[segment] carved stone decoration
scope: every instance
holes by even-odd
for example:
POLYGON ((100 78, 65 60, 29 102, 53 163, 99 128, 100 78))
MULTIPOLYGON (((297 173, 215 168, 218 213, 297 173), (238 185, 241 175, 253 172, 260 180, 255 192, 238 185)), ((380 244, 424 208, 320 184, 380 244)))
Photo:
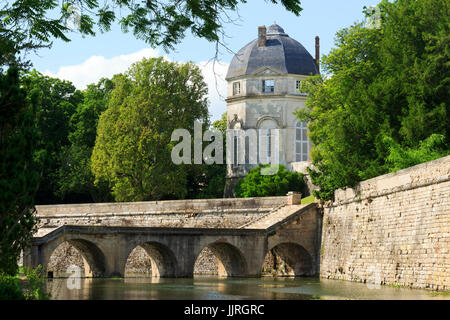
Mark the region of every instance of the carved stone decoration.
POLYGON ((232 120, 228 122, 228 128, 233 130, 238 122, 240 124, 239 128, 242 129, 243 129, 244 125, 244 123, 242 119, 239 119, 238 115, 236 114, 234 114, 232 120))

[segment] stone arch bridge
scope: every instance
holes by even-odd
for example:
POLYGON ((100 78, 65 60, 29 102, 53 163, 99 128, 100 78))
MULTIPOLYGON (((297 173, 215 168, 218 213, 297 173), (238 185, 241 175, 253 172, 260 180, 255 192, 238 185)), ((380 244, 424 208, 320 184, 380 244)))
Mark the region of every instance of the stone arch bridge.
POLYGON ((291 269, 296 276, 311 276, 319 273, 320 238, 321 232, 321 216, 315 204, 303 205, 298 204, 298 200, 291 195, 286 197, 173 201, 129 203, 38 206, 39 233, 34 237, 32 246, 24 253, 24 266, 35 267, 40 264, 46 269, 52 254, 57 247, 64 242, 71 244, 81 253, 85 267, 85 273, 94 276, 124 276, 127 259, 133 250, 139 245, 151 256, 153 276, 166 277, 193 277, 195 261, 202 250, 207 247, 213 252, 217 259, 218 271, 219 276, 260 276, 263 263, 268 252, 276 252, 291 269))

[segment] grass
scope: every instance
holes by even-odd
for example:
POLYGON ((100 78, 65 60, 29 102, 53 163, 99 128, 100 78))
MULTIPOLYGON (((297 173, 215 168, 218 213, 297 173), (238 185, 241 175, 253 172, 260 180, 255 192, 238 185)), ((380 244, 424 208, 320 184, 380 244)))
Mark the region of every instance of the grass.
POLYGON ((309 196, 301 199, 301 203, 302 205, 309 204, 315 202, 316 199, 315 199, 313 195, 311 195, 309 196))
POLYGON ((434 296, 450 296, 450 291, 436 291, 428 293, 429 295, 434 296))

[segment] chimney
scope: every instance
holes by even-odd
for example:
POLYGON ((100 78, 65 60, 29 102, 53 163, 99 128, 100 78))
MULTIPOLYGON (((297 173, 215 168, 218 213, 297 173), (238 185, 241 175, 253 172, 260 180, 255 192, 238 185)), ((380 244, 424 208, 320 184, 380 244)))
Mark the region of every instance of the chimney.
POLYGON ((258 29, 258 47, 265 47, 266 43, 266 27, 264 26, 259 26, 258 29))
POLYGON ((319 36, 316 36, 315 41, 315 50, 316 48, 315 55, 315 59, 320 73, 320 40, 319 36))

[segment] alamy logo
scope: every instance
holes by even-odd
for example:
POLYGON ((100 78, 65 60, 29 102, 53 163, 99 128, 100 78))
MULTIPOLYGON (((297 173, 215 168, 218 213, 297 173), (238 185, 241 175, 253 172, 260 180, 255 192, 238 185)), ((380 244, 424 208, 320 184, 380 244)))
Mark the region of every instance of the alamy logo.
POLYGON ((371 6, 367 8, 366 13, 367 11, 367 16, 365 24, 367 28, 372 29, 380 29, 381 27, 381 9, 377 6, 371 6))
MULTIPOLYGON (((280 137, 282 134, 282 130, 274 128, 265 128, 263 129, 228 129, 225 136, 226 144, 225 157, 227 165, 235 168, 241 165, 256 165, 260 164, 269 165, 261 168, 261 175, 273 175, 277 173, 279 169, 280 159, 280 137)), ((194 164, 224 164, 224 138, 222 133, 218 130, 212 129, 202 132, 202 124, 196 121, 194 124, 194 135, 193 140, 190 132, 186 129, 178 129, 174 130, 171 136, 171 142, 180 142, 172 148, 171 159, 174 164, 192 164, 192 159, 194 164), (192 141, 194 142, 194 153, 192 158, 192 141), (208 144, 203 150, 203 142, 207 142, 208 144)))
POLYGON ((67 7, 66 11, 67 15, 66 22, 66 27, 72 30, 79 30, 81 25, 81 11, 79 7, 75 5, 71 4, 67 7))
POLYGON ((369 266, 367 272, 368 270, 368 280, 367 285, 368 289, 381 289, 381 271, 379 267, 373 266, 369 266))
POLYGON ((81 289, 81 268, 75 265, 72 265, 67 268, 66 272, 71 275, 67 278, 67 287, 69 290, 80 289, 81 289))

